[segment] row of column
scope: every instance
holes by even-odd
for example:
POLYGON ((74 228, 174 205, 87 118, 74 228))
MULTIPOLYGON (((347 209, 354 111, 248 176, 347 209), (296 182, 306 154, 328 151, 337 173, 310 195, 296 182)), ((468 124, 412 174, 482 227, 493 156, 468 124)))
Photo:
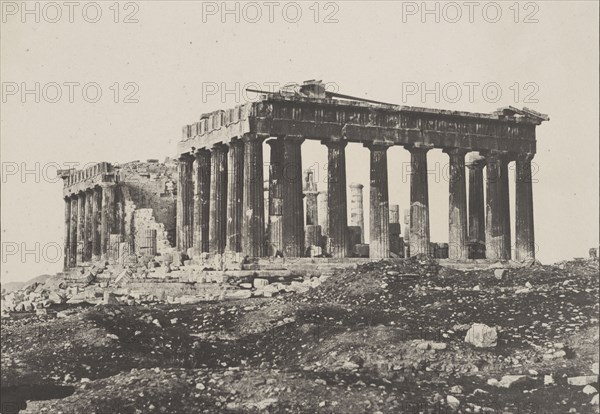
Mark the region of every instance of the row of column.
MULTIPOLYGON (((177 227, 177 244, 184 253, 192 246, 196 252, 223 253, 227 251, 238 252, 254 257, 277 254, 289 257, 304 256, 304 227, 301 146, 304 139, 299 136, 278 137, 267 142, 270 146, 268 234, 265 233, 262 145, 266 137, 246 133, 242 139, 234 139, 228 145, 218 144, 209 149, 202 149, 180 158, 177 227)), ((489 152, 485 159, 465 165, 466 150, 457 148, 443 150, 449 155, 450 165, 449 194, 449 258, 462 260, 468 258, 468 246, 472 241, 485 243, 487 259, 511 259, 508 171, 509 156, 505 153, 489 152), (483 182, 483 168, 487 164, 487 194, 484 213, 483 182), (469 208, 468 210, 465 168, 469 167, 469 208)), ((345 258, 350 252, 347 218, 345 141, 329 139, 322 142, 328 149, 327 205, 332 256, 345 258)), ((387 150, 392 144, 381 142, 364 144, 370 151, 370 258, 389 258, 389 208, 387 150)), ((410 255, 430 254, 430 239, 427 156, 430 147, 408 146, 411 155, 410 210, 410 255)), ((531 180, 531 154, 517 155, 516 194, 516 260, 534 257, 533 212, 531 180)))
POLYGON ((110 248, 110 234, 116 230, 116 185, 98 186, 83 192, 65 198, 64 268, 70 267, 94 260, 99 260, 110 248))

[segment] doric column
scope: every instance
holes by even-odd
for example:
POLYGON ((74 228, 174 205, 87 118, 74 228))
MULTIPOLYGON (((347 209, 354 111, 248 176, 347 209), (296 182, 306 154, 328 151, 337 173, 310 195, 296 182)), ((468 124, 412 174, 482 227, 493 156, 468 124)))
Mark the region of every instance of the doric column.
POLYGON ((102 197, 102 191, 100 187, 94 187, 92 195, 91 218, 92 227, 92 231, 91 235, 92 239, 92 258, 94 261, 99 260, 102 253, 101 236, 101 225, 102 197))
POLYGON ((282 238, 283 242, 283 254, 287 257, 302 257, 304 254, 304 216, 302 184, 302 168, 301 145, 305 138, 298 136, 285 136, 283 139, 283 167, 282 178, 283 182, 282 189, 282 218, 283 224, 282 228, 283 232, 282 238))
POLYGON ((468 231, 467 224, 467 210, 466 191, 465 168, 465 158, 466 150, 457 148, 443 150, 449 155, 449 247, 448 258, 456 260, 465 260, 468 258, 467 235, 468 231))
POLYGON ((70 224, 69 229, 70 233, 69 238, 69 267, 75 266, 77 261, 77 238, 78 230, 77 232, 78 222, 78 199, 77 195, 72 195, 70 199, 71 204, 70 211, 70 224))
POLYGON ((194 170, 195 176, 194 185, 193 218, 193 246, 200 252, 209 252, 209 229, 210 207, 210 187, 211 165, 211 152, 205 149, 200 149, 195 154, 195 159, 194 170))
POLYGON ((342 258, 348 256, 349 245, 348 234, 347 207, 346 182, 346 172, 345 153, 346 141, 332 140, 327 140, 322 142, 328 147, 328 199, 329 235, 331 239, 333 257, 342 258))
POLYGON ((265 220, 263 169, 263 149, 262 144, 265 137, 254 134, 245 134, 242 139, 244 148, 243 161, 244 166, 243 173, 242 220, 242 251, 245 256, 256 257, 260 257, 265 256, 265 220))
POLYGON ((484 186, 483 169, 485 166, 485 158, 480 156, 471 158, 466 166, 469 168, 469 219, 469 242, 476 243, 485 244, 485 214, 484 191, 484 186))
POLYGON ((93 202, 92 198, 92 193, 91 189, 85 192, 85 217, 84 219, 85 223, 84 234, 85 232, 84 245, 84 260, 89 262, 92 258, 92 232, 93 228, 92 219, 92 206, 93 202))
POLYGON ((102 253, 110 253, 111 250, 118 248, 118 246, 110 246, 110 235, 113 231, 115 219, 115 200, 116 186, 113 184, 102 186, 102 201, 101 224, 101 237, 102 253))
POLYGON ((411 200, 410 211, 410 255, 413 256, 420 254, 430 255, 430 235, 429 212, 428 184, 427 155, 429 148, 422 147, 408 147, 411 154, 411 170, 410 193, 411 200))
POLYGON ((85 225, 86 220, 85 217, 86 203, 86 199, 85 192, 80 192, 78 195, 77 216, 78 220, 77 229, 77 263, 80 264, 85 261, 85 246, 86 242, 85 225))
POLYGON ((510 226, 507 234, 507 220, 509 223, 508 201, 509 197, 508 192, 507 178, 506 176, 508 172, 506 154, 495 152, 486 153, 487 165, 487 180, 486 187, 487 191, 486 204, 486 258, 494 260, 506 260, 510 259, 510 226))
POLYGON ((210 210, 211 214, 209 224, 209 252, 223 254, 226 243, 227 207, 227 190, 228 170, 227 155, 228 149, 226 145, 222 144, 217 144, 211 148, 211 177, 210 200, 210 210))
POLYGON ((350 220, 350 225, 359 227, 361 234, 361 243, 364 243, 365 239, 364 219, 363 196, 363 185, 358 183, 351 183, 350 186, 351 197, 350 220))
POLYGON ((515 210, 516 228, 516 249, 515 253, 517 261, 535 260, 534 218, 533 213, 532 177, 531 162, 534 154, 518 154, 516 160, 515 189, 515 198, 516 206, 515 210))
MULTIPOLYGON (((364 145, 370 149, 370 241, 369 252, 370 258, 385 258, 389 257, 389 202, 388 183, 387 160, 387 150, 390 145, 382 143, 370 143, 364 145)), ((330 224, 330 233, 332 229, 330 224)), ((330 216, 330 220, 334 219, 330 216)))
POLYGON ((177 204, 177 229, 176 233, 177 241, 176 241, 178 252, 186 253, 193 243, 193 165, 194 157, 189 154, 184 154, 180 156, 178 164, 178 181, 177 204))
POLYGON ((65 204, 65 208, 64 213, 65 213, 64 220, 64 244, 63 249, 64 259, 63 257, 64 262, 63 264, 65 269, 70 266, 70 238, 71 216, 71 199, 67 197, 64 200, 65 204))
POLYGON ((283 250, 282 209, 282 204, 283 194, 282 190, 283 180, 283 140, 280 138, 267 141, 270 147, 269 184, 269 199, 268 203, 269 213, 269 249, 266 253, 270 254, 283 250))
MULTIPOLYGON (((244 182, 243 178, 244 168, 244 143, 238 139, 233 139, 229 145, 229 156, 228 167, 229 173, 227 186, 227 202, 226 251, 233 252, 242 252, 242 244, 241 240, 243 216, 243 200, 244 182)), ((262 168, 262 161, 259 167, 262 168)))

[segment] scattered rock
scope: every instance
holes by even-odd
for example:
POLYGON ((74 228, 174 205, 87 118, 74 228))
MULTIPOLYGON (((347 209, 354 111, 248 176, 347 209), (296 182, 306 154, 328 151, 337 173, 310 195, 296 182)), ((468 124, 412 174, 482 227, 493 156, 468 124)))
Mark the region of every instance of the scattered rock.
POLYGON ((495 347, 497 344, 497 333, 496 329, 480 323, 476 323, 471 326, 466 335, 464 341, 470 343, 476 347, 481 348, 495 347))
POLYGON ((597 389, 590 385, 586 385, 583 389, 583 393, 590 395, 597 393, 598 393, 598 391, 597 389))
POLYGON ((579 386, 584 386, 590 384, 592 384, 598 381, 598 377, 594 375, 589 375, 587 376, 583 376, 571 377, 567 379, 567 383, 570 385, 579 386))

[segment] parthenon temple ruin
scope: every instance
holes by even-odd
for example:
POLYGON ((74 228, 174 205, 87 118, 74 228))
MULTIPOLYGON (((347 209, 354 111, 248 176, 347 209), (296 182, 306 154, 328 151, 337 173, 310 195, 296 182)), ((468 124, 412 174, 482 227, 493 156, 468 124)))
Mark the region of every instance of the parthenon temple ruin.
MULTIPOLYGON (((454 260, 480 259, 527 261, 535 258, 532 182, 532 159, 536 152, 536 126, 548 120, 547 116, 531 110, 508 107, 486 114, 391 105, 329 92, 321 81, 307 81, 294 91, 264 92, 256 101, 202 115, 192 123, 183 127, 183 135, 177 146, 177 176, 173 180, 176 208, 174 248, 190 260, 229 255, 239 258, 282 257, 367 257, 373 259, 422 255, 433 256, 435 244, 430 241, 427 153, 440 148, 450 160, 447 258, 454 260), (411 166, 409 207, 404 237, 401 237, 399 206, 389 204, 389 185, 395 181, 388 178, 388 148, 400 145, 410 152, 411 166), (370 154, 370 172, 368 190, 369 218, 363 217, 363 184, 346 182, 346 147, 348 143, 361 144, 370 154), (304 174, 302 167, 302 144, 307 140, 317 140, 328 149, 326 189, 319 189, 310 172, 304 174), (515 160, 515 257, 512 257, 508 165, 515 160), (270 148, 268 164, 263 159, 263 147, 266 143, 270 148)), ((107 163, 102 163, 97 175, 81 184, 78 170, 65 175, 65 214, 67 246, 78 246, 77 240, 86 239, 83 249, 66 248, 66 266, 103 254, 112 236, 125 241, 129 234, 124 220, 115 217, 115 203, 125 204, 114 191, 116 174, 107 163)))

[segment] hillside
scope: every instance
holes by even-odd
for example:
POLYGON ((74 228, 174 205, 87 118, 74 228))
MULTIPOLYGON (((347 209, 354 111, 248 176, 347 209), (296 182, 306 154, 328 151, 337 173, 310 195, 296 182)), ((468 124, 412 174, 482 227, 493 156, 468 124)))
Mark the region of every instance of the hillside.
POLYGON ((304 293, 185 305, 167 304, 126 306, 104 305, 52 305, 47 315, 21 315, 2 320, 2 406, 10 399, 22 405, 21 413, 109 413, 261 413, 417 413, 421 412, 504 413, 598 413, 599 278, 597 260, 578 260, 550 266, 476 271, 459 271, 441 267, 435 262, 405 261, 367 263, 335 274, 319 286, 304 293))

